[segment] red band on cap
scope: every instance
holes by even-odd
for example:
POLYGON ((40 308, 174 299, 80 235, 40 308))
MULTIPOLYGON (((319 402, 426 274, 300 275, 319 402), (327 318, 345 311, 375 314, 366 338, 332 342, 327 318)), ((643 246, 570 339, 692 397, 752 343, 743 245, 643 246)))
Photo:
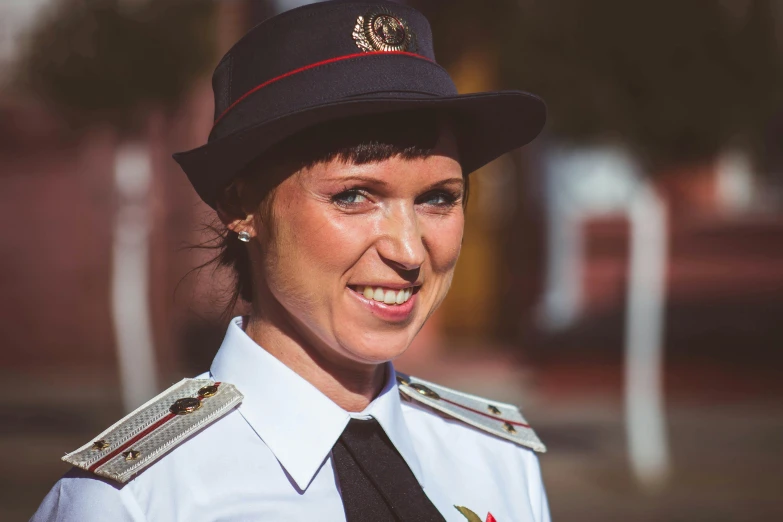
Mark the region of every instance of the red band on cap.
POLYGON ((376 51, 374 52, 363 52, 332 58, 304 66, 288 72, 268 80, 253 88, 241 96, 230 105, 213 123, 213 127, 230 111, 238 104, 252 94, 265 87, 277 81, 304 71, 327 64, 355 58, 379 55, 405 55, 430 61, 427 57, 414 53, 402 51, 376 51))

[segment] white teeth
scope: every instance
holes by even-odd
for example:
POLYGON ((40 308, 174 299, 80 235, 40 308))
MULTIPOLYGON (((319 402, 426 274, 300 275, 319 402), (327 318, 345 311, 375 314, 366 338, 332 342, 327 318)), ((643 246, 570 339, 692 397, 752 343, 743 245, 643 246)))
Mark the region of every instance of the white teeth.
POLYGON ((366 287, 357 287, 356 291, 364 296, 365 298, 391 305, 392 304, 400 305, 408 301, 412 295, 412 288, 401 289, 397 291, 380 287, 364 286, 366 287))
POLYGON ((392 290, 388 290, 385 292, 384 303, 389 304, 394 304, 396 301, 396 292, 392 290))

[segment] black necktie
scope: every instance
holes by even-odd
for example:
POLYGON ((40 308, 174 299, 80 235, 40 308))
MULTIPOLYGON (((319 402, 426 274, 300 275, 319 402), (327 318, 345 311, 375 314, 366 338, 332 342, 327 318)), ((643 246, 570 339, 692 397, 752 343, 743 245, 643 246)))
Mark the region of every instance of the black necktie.
POLYGON ((351 419, 332 451, 333 465, 338 478, 346 516, 347 522, 398 522, 446 522, 443 517, 426 495, 413 474, 375 419, 365 420, 351 419))

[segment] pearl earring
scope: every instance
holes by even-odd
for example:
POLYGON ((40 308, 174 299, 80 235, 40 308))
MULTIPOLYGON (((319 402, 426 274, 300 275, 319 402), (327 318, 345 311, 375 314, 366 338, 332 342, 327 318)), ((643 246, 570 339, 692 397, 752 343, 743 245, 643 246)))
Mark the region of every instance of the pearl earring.
POLYGON ((238 233, 238 239, 243 242, 248 243, 246 242, 250 242, 251 238, 250 234, 246 231, 242 231, 238 233))

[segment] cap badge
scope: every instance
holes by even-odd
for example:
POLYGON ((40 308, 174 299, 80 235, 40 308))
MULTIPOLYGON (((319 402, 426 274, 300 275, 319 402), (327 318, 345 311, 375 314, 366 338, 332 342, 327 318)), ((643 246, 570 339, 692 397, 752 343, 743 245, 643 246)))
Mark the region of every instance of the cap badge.
POLYGON ((415 51, 415 36, 404 19, 385 8, 379 8, 357 18, 356 24, 352 34, 357 46, 364 52, 373 52, 382 51, 386 52, 415 51))

